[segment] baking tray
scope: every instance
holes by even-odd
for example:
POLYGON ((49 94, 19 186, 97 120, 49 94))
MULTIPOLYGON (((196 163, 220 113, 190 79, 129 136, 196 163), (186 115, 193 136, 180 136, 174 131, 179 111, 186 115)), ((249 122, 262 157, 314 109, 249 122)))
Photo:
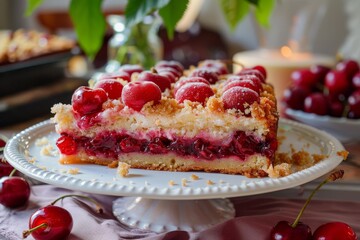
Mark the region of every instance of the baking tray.
POLYGON ((19 62, 13 63, 9 63, 0 65, 0 97, 9 95, 42 85, 48 84, 57 80, 65 76, 65 71, 67 64, 68 60, 74 55, 72 51, 62 51, 64 52, 59 52, 41 56, 35 58, 29 59, 19 62))

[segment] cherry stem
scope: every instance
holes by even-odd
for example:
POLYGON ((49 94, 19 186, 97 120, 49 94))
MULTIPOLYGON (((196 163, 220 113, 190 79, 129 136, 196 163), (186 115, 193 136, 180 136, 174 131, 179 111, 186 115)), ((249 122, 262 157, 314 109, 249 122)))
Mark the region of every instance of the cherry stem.
POLYGON ((319 190, 322 186, 331 181, 334 181, 343 177, 344 173, 344 170, 338 170, 329 175, 327 179, 326 179, 317 186, 312 192, 303 206, 299 213, 297 217, 291 226, 291 227, 295 228, 300 220, 301 217, 306 208, 310 202, 315 193, 319 190))
POLYGON ((43 222, 43 223, 33 228, 23 231, 23 238, 27 238, 31 233, 43 227, 47 227, 49 225, 45 222, 43 222))
POLYGON ((103 209, 100 203, 97 202, 97 201, 90 197, 82 195, 74 194, 67 194, 69 195, 64 195, 54 200, 50 205, 53 205, 60 200, 61 200, 68 197, 76 197, 85 199, 93 203, 96 207, 96 211, 99 213, 103 213, 103 209))
POLYGON ((151 69, 152 74, 153 73, 158 74, 158 72, 153 66, 151 69))
POLYGON ((9 177, 12 177, 15 173, 17 170, 14 168, 9 175, 9 177))

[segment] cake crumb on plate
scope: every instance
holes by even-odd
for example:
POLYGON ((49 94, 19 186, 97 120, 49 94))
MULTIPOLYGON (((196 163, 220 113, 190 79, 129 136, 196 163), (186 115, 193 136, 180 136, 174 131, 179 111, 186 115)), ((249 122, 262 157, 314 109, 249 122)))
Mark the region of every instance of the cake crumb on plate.
POLYGON ((122 177, 126 177, 128 175, 130 166, 129 164, 122 162, 118 162, 118 164, 117 173, 122 177))

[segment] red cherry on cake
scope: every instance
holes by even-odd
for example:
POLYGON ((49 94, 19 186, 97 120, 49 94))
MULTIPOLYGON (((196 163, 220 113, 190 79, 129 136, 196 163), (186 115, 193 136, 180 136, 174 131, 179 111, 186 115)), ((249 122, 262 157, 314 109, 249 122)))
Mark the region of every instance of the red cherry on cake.
POLYGON ((174 76, 177 78, 181 77, 182 76, 182 72, 177 71, 175 68, 165 67, 156 67, 155 69, 160 75, 165 72, 169 72, 174 76))
POLYGON ((162 60, 164 61, 160 61, 155 65, 155 69, 160 68, 172 68, 176 70, 178 72, 182 74, 184 70, 184 69, 183 65, 179 62, 175 61, 168 61, 162 60))
POLYGON ((266 69, 262 66, 261 65, 257 65, 251 68, 257 70, 260 72, 261 72, 265 80, 267 77, 267 73, 266 69))
POLYGON ((141 73, 140 73, 137 80, 140 81, 149 81, 154 83, 159 86, 160 90, 163 92, 168 88, 172 87, 171 86, 171 83, 169 79, 167 77, 160 75, 157 73, 149 71, 145 71, 141 73))
POLYGON ((136 82, 132 82, 125 85, 122 92, 122 100, 125 105, 139 112, 142 108, 147 102, 154 101, 155 103, 161 100, 161 91, 158 85, 150 81, 138 81, 136 82))
POLYGON ((337 62, 336 69, 337 71, 344 72, 349 79, 350 79, 360 70, 359 65, 356 61, 349 59, 347 60, 342 61, 338 63, 337 62))
POLYGON ((71 137, 67 135, 62 135, 61 138, 60 136, 56 142, 56 144, 62 154, 69 155, 75 154, 77 151, 77 144, 75 140, 71 137))
POLYGON ((314 88, 315 86, 318 82, 318 75, 314 73, 309 69, 301 69, 293 72, 292 71, 291 78, 291 79, 294 85, 297 86, 310 89, 314 88))
POLYGON ((329 106, 329 112, 331 116, 336 117, 342 117, 342 116, 344 112, 345 108, 344 104, 340 101, 338 100, 333 100, 335 101, 330 101, 329 106))
POLYGON ((0 180, 0 204, 4 205, 6 207, 11 208, 15 208, 20 207, 26 204, 29 199, 30 193, 30 186, 28 182, 23 178, 21 177, 13 176, 13 175, 15 171, 14 169, 9 176, 3 177, 0 180))
POLYGON ((348 224, 341 222, 329 222, 318 227, 315 231, 313 235, 313 240, 340 240, 338 239, 345 240, 356 240, 358 239, 355 232, 354 231, 348 224))
POLYGON ((227 109, 235 109, 239 110, 245 114, 245 115, 249 115, 250 114, 244 110, 246 109, 255 102, 259 102, 260 100, 259 95, 255 91, 248 88, 236 86, 234 87, 229 89, 222 94, 222 100, 224 104, 224 108, 227 109))
POLYGON ((280 221, 275 225, 270 234, 270 239, 273 240, 312 240, 312 235, 311 228, 307 225, 303 223, 299 222, 294 228, 289 222, 285 221, 280 221))
POLYGON ((295 110, 304 110, 304 102, 305 98, 309 95, 310 91, 306 88, 305 88, 298 86, 292 86, 292 87, 285 89, 283 96, 283 102, 287 105, 285 106, 295 110))
POLYGON ((221 75, 227 74, 229 73, 227 67, 225 63, 219 60, 216 60, 208 59, 201 62, 200 61, 199 68, 210 68, 215 69, 218 74, 221 75))
POLYGON ((73 110, 81 115, 85 115, 94 113, 99 112, 102 110, 102 105, 108 98, 106 93, 102 88, 92 89, 88 87, 82 86, 75 90, 75 91, 73 95, 72 96, 72 104, 73 110))
POLYGON ((325 86, 328 90, 330 95, 334 95, 345 94, 348 92, 350 85, 347 76, 345 72, 341 71, 331 70, 333 71, 328 72, 325 77, 325 86))
POLYGON ((204 83, 208 85, 210 85, 208 81, 205 79, 201 77, 181 77, 183 78, 179 78, 181 79, 175 83, 174 88, 174 94, 176 94, 176 92, 177 92, 179 88, 188 83, 195 82, 200 82, 204 83))
POLYGON ((246 75, 248 76, 255 75, 261 82, 265 83, 265 76, 260 71, 256 69, 245 68, 243 69, 238 73, 235 75, 242 76, 246 75))
POLYGON ((236 86, 245 87, 253 90, 259 94, 263 89, 262 85, 260 81, 256 81, 248 80, 244 79, 246 80, 237 80, 231 81, 226 84, 225 85, 223 89, 223 93, 224 92, 229 89, 236 86))
POLYGON ((123 86, 119 81, 112 79, 105 79, 98 81, 94 86, 94 88, 100 88, 104 90, 106 92, 109 99, 120 99, 123 87, 123 86))
POLYGON ((117 79, 121 79, 125 81, 130 82, 131 78, 130 79, 130 74, 126 72, 122 71, 118 71, 120 72, 108 73, 106 73, 100 76, 99 80, 108 79, 112 79, 116 80, 117 79))
POLYGON ((120 72, 125 72, 131 77, 133 73, 142 73, 140 72, 144 71, 143 67, 139 65, 136 65, 127 64, 120 66, 119 71, 120 72))
POLYGON ((304 101, 304 111, 309 113, 313 113, 319 115, 327 115, 328 113, 328 103, 327 99, 325 95, 321 93, 312 93, 306 97, 304 101))
POLYGON ((214 95, 214 93, 210 86, 208 84, 201 82, 188 82, 182 86, 178 89, 175 95, 175 99, 180 103, 182 103, 186 100, 188 100, 194 102, 198 102, 202 104, 205 104, 206 100, 210 97, 214 95))
POLYGON ((201 77, 207 80, 210 84, 214 84, 219 80, 218 75, 218 74, 211 69, 209 68, 198 68, 191 72, 190 77, 201 77))
POLYGON ((178 74, 174 74, 173 69, 169 68, 159 68, 161 69, 156 69, 156 71, 157 71, 159 75, 166 77, 170 82, 171 83, 175 83, 178 78, 178 74))

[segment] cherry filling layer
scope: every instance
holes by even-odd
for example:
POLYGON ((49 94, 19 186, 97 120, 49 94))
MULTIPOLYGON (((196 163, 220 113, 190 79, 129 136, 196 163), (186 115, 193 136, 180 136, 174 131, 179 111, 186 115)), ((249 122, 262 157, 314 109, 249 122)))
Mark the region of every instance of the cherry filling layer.
POLYGON ((84 150, 88 155, 93 156, 117 159, 119 154, 126 153, 136 152, 154 154, 174 153, 184 157, 189 156, 201 159, 211 160, 226 157, 236 157, 244 161, 249 155, 260 154, 272 159, 277 148, 276 136, 270 136, 264 141, 260 141, 252 136, 247 136, 243 131, 237 131, 230 144, 221 146, 213 144, 206 140, 198 138, 192 139, 178 138, 174 140, 170 140, 164 137, 158 137, 151 140, 137 139, 133 138, 128 135, 121 134, 114 132, 103 132, 94 138, 82 137, 77 137, 66 133, 62 133, 56 144, 62 154, 69 155, 75 154, 80 150, 84 150))

